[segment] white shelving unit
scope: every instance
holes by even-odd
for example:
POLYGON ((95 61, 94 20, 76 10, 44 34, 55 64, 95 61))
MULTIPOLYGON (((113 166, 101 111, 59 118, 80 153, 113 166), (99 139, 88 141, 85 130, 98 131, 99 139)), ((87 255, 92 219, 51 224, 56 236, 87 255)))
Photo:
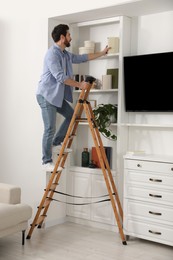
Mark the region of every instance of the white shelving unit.
MULTIPOLYGON (((107 90, 99 89, 95 89, 91 90, 89 97, 90 100, 96 100, 97 105, 103 103, 107 103, 118 104, 118 120, 117 124, 112 124, 113 130, 118 135, 118 129, 121 116, 121 111, 123 104, 123 95, 122 62, 124 53, 130 53, 130 18, 124 17, 111 17, 111 18, 92 20, 86 22, 74 23, 71 25, 72 39, 72 51, 78 52, 78 48, 83 45, 84 40, 90 40, 95 41, 96 45, 96 52, 102 50, 107 44, 107 38, 112 35, 120 38, 119 52, 115 54, 109 54, 96 60, 91 61, 74 68, 75 73, 80 75, 90 75, 96 78, 101 81, 102 75, 106 74, 108 68, 119 68, 119 78, 118 89, 111 89, 107 90), (123 43, 124 37, 125 37, 126 42, 123 43), (129 43, 127 46, 127 38, 129 43), (124 34, 127 32, 128 30, 128 34, 124 34)), ((76 144, 75 151, 77 151, 77 156, 74 155, 71 165, 75 165, 80 166, 81 162, 80 161, 79 155, 81 155, 82 151, 85 146, 91 149, 92 145, 92 141, 89 137, 88 128, 82 127, 81 132, 81 137, 77 138, 76 144)), ((117 142, 118 144, 120 150, 121 148, 119 135, 118 137, 118 141, 116 142, 107 140, 106 138, 102 137, 103 142, 105 146, 112 146, 113 150, 112 156, 113 160, 112 168, 117 172, 117 161, 119 152, 117 149, 117 142)), ((79 91, 74 91, 74 98, 75 102, 78 98, 79 91)), ((80 124, 83 126, 87 126, 87 124, 80 124)), ((79 130, 78 133, 80 135, 79 130)))
MULTIPOLYGON (((119 178, 122 178, 121 174, 122 160, 122 155, 126 149, 126 143, 123 141, 126 139, 124 135, 122 137, 121 132, 120 125, 122 113, 122 108, 124 107, 123 100, 123 56, 130 53, 130 35, 131 19, 128 17, 112 17, 101 19, 96 19, 94 13, 91 13, 89 21, 84 22, 74 21, 70 23, 70 15, 68 20, 68 16, 66 21, 62 21, 57 19, 53 19, 49 21, 49 30, 52 31, 53 27, 59 23, 64 23, 69 24, 72 39, 70 51, 74 53, 79 53, 79 47, 84 46, 84 41, 91 40, 95 42, 95 52, 103 50, 107 44, 107 38, 111 36, 119 37, 119 52, 114 54, 109 54, 105 56, 73 67, 74 74, 79 74, 79 78, 83 75, 90 75, 101 81, 103 75, 107 74, 107 69, 118 68, 118 89, 91 89, 89 96, 89 100, 95 100, 97 105, 103 103, 118 104, 118 121, 110 126, 112 130, 117 136, 117 141, 111 141, 101 135, 104 146, 108 146, 112 147, 112 156, 111 167, 113 176, 116 181, 117 189, 118 187, 119 178)), ((84 147, 88 147, 90 152, 94 143, 87 123, 79 123, 77 131, 77 135, 72 144, 73 151, 70 155, 70 161, 67 174, 67 192, 73 195, 92 197, 96 195, 100 196, 107 193, 104 178, 101 169, 81 168, 81 154, 84 147)), ((77 206, 67 205, 67 216, 75 221, 85 221, 99 224, 109 229, 115 229, 116 225, 110 201, 100 204, 96 204, 89 206, 77 206)), ((75 106, 79 96, 80 90, 74 90, 73 100, 74 98, 73 106, 75 106)), ((52 44, 50 40, 48 44, 52 44)), ((119 197, 123 197, 121 193, 119 197)), ((75 198, 72 202, 76 202, 75 198)))

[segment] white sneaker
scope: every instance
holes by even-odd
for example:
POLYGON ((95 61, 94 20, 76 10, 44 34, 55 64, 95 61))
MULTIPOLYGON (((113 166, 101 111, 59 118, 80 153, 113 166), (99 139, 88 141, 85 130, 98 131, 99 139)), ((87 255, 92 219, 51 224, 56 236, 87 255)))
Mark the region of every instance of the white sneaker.
MULTIPOLYGON (((57 145, 59 146, 53 146, 52 151, 52 153, 59 153, 62 147, 62 145, 57 145)), ((64 151, 65 153, 69 153, 72 152, 72 149, 68 148, 65 148, 64 151)))
MULTIPOLYGON (((42 169, 47 172, 53 172, 55 167, 54 163, 50 162, 42 165, 42 169)), ((63 168, 62 167, 58 167, 57 171, 62 171, 63 168)))

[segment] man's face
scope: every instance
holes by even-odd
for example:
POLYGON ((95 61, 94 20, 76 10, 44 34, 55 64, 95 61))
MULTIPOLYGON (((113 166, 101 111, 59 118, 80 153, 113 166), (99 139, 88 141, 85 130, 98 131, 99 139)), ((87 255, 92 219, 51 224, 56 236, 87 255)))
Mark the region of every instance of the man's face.
POLYGON ((68 30, 64 40, 64 43, 66 47, 70 47, 70 43, 72 39, 68 30))

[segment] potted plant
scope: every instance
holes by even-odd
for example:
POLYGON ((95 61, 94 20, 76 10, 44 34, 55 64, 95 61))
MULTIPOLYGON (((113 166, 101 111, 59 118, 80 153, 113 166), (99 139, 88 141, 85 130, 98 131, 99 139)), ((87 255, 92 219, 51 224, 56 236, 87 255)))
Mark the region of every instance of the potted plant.
POLYGON ((114 122, 114 123, 117 122, 117 105, 109 104, 99 104, 99 105, 93 108, 94 118, 95 116, 95 121, 97 125, 99 132, 100 132, 107 138, 113 140, 117 140, 117 136, 113 133, 112 134, 112 130, 109 128, 110 124, 114 122))

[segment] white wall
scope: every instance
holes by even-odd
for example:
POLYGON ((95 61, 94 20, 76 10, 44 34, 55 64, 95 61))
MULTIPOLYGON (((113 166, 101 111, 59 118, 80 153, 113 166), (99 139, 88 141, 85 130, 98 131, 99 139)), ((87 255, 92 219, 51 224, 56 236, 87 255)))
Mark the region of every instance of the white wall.
MULTIPOLYGON (((42 69, 42 64, 44 55, 47 49, 48 39, 47 35, 48 31, 48 18, 65 14, 109 6, 129 1, 108 0, 96 1, 90 0, 86 1, 70 0, 63 2, 52 0, 32 0, 28 1, 18 0, 0 0, 0 91, 0 109, 1 113, 0 144, 0 164, 1 168, 0 181, 15 184, 21 186, 22 190, 22 200, 30 204, 35 212, 43 193, 43 189, 45 188, 46 178, 41 169, 41 141, 43 129, 39 106, 37 104, 35 97, 35 91, 42 69)), ((168 41, 171 46, 173 41, 170 37, 172 30, 170 23, 173 19, 173 13, 165 13, 166 22, 160 23, 160 16, 150 16, 147 18, 143 17, 140 22, 138 47, 139 51, 143 50, 145 46, 143 39, 147 44, 147 51, 154 48, 158 41, 158 32, 156 32, 157 24, 162 25, 160 36, 161 38, 164 32, 163 46, 168 41), (152 27, 148 26, 149 20, 154 18, 155 22, 152 27), (152 42, 148 41, 151 37, 147 38, 147 35, 152 35, 152 42), (147 29, 147 33, 143 32, 147 29)))
MULTIPOLYGON (((138 17, 137 21, 135 18, 134 27, 138 36, 134 45, 132 42, 132 46, 136 45, 136 49, 136 53, 141 54, 173 51, 173 36, 172 32, 173 16, 173 11, 167 12, 138 17)), ((169 155, 173 157, 173 133, 172 128, 144 127, 145 128, 137 127, 131 127, 129 130, 129 150, 143 150, 147 153, 163 155, 169 155)), ((173 113, 130 113, 131 118, 131 122, 133 122, 154 125, 167 125, 172 124, 173 120, 173 113)), ((135 50, 133 49, 132 53, 135 53, 135 50)), ((163 89, 164 92, 164 86, 163 89)))
POLYGON ((143 53, 162 52, 173 51, 173 33, 172 35, 171 30, 173 23, 173 12, 163 12, 165 13, 154 14, 140 17, 138 20, 138 53, 143 53))

